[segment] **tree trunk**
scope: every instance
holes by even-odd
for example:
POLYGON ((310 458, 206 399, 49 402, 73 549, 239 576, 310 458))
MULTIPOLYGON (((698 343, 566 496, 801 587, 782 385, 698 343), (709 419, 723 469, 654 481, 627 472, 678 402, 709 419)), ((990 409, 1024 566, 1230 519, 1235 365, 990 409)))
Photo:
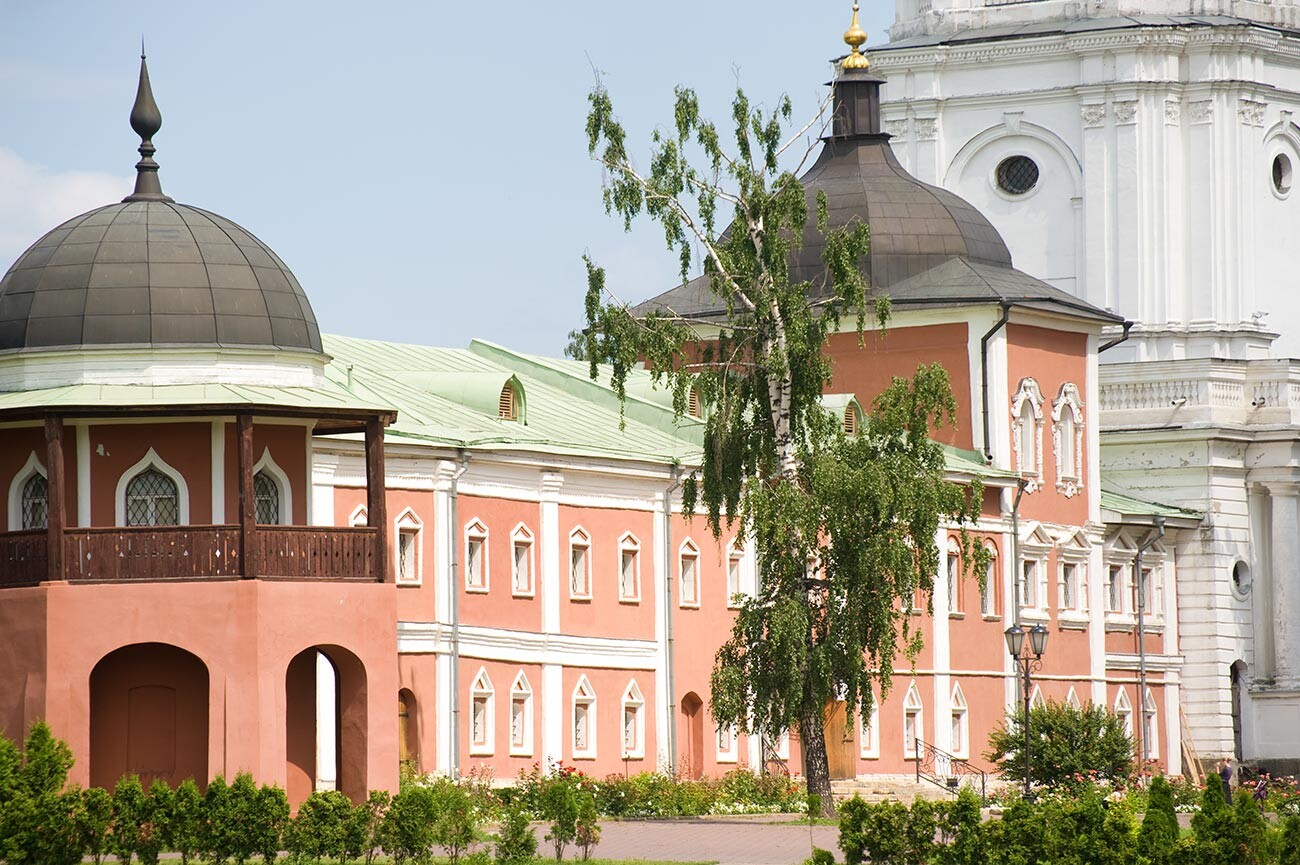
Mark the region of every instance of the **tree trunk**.
POLYGON ((820 796, 820 816, 830 818, 835 817, 835 807, 833 799, 824 732, 824 721, 821 707, 806 707, 800 721, 800 741, 803 765, 803 772, 806 780, 808 793, 820 796))

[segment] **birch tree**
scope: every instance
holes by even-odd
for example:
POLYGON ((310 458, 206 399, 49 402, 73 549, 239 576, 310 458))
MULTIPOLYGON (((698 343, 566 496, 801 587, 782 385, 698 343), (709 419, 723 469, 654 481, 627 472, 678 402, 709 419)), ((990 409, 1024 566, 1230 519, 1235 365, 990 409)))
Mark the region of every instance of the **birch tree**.
MULTIPOLYGON (((884 327, 890 315, 888 299, 872 295, 863 274, 870 233, 864 222, 829 227, 824 194, 810 199, 797 177, 825 128, 829 98, 811 122, 795 129, 788 97, 765 112, 737 89, 725 131, 701 115, 696 94, 686 87, 675 90, 673 126, 653 132, 644 163, 634 160, 608 91, 598 82, 590 93, 586 130, 590 154, 603 168, 603 206, 630 231, 640 217, 658 225, 685 281, 699 261, 721 314, 703 322, 662 307, 638 316, 607 284, 606 272, 587 255, 586 329, 580 339, 594 380, 606 368, 612 386, 623 398, 628 374, 641 362, 673 396, 674 409, 684 415, 692 387, 704 407, 703 464, 682 483, 684 509, 703 516, 716 538, 738 526, 756 541, 760 585, 754 596, 742 600, 729 640, 717 651, 711 682, 711 710, 716 723, 775 739, 785 729, 797 730, 809 792, 821 795, 823 812, 833 813, 824 732, 827 705, 841 699, 850 720, 871 710, 874 693, 887 693, 895 659, 915 657, 921 641, 909 613, 915 593, 928 594, 940 559, 934 536, 942 521, 964 524, 977 514, 981 490, 944 481, 942 448, 929 435, 952 420, 956 406, 943 368, 923 365, 909 378, 896 378, 874 401, 856 436, 845 434, 840 417, 822 408, 820 399, 832 372, 824 350, 828 337, 839 330, 884 327), (824 239, 824 271, 815 283, 793 280, 790 267, 810 218, 824 239)), ((962 531, 968 564, 983 554, 962 531)))

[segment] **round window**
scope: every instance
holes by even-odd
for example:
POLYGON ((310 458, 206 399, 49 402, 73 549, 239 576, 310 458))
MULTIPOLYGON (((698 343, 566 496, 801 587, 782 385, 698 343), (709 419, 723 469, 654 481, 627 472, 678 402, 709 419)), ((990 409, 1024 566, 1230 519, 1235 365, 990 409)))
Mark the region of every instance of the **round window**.
POLYGON ((1240 596, 1248 593, 1251 585, 1251 573, 1249 565, 1243 561, 1238 561, 1233 565, 1232 574, 1233 587, 1240 596))
POLYGON ((1286 154, 1277 154, 1272 163, 1272 180, 1273 186, 1277 193, 1285 195, 1290 191, 1292 184, 1292 162, 1286 154))
POLYGON ((1006 158, 997 165, 996 172, 996 181, 999 188, 1004 192, 1011 195, 1022 195, 1030 191, 1037 185, 1039 178, 1039 169, 1037 165, 1031 158, 1021 155, 1017 155, 1006 158))

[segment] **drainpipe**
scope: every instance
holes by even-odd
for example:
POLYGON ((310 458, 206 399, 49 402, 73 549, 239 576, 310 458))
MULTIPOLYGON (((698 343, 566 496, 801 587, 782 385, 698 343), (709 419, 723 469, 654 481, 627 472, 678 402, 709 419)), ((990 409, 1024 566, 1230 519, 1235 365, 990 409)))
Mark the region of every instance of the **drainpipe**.
POLYGON ((1123 331, 1120 336, 1098 347, 1098 354, 1116 346, 1125 341, 1129 338, 1130 332, 1133 322, 1126 320, 1123 324, 1123 331))
POLYGON ((981 337, 980 344, 982 396, 982 411, 983 445, 984 453, 987 460, 992 461, 993 455, 990 438, 990 410, 988 362, 988 342, 1008 321, 1011 309, 1010 304, 1004 303, 1001 306, 1001 316, 989 330, 981 337))
POLYGON ((680 486, 680 470, 675 465, 671 471, 671 482, 663 491, 664 512, 665 574, 663 596, 665 627, 665 685, 667 692, 667 706, 669 715, 667 727, 669 769, 671 775, 677 776, 677 748, 674 661, 674 637, 672 591, 672 566, 673 546, 672 542, 673 494, 680 486))
MULTIPOLYGON (((1015 628, 1021 628, 1021 600, 1020 583, 1022 571, 1019 546, 1019 525, 1018 514, 1021 501, 1027 485, 1027 480, 1023 477, 1018 479, 1011 515, 1012 519, 1012 557, 1014 604, 1014 616, 1013 620, 1015 628)), ((1021 691, 1023 696, 1027 701, 1028 697, 1025 691, 1025 682, 1023 677, 1017 674, 1017 686, 1021 691)))
POLYGON ((468 469, 471 456, 463 449, 458 449, 459 468, 452 478, 449 497, 450 523, 449 541, 450 555, 451 672, 451 737, 450 774, 453 779, 459 778, 460 704, 460 684, 459 665, 460 657, 459 634, 459 613, 460 581, 458 576, 460 541, 458 514, 458 481, 468 469))
POLYGON ((1137 593, 1137 631, 1139 662, 1139 672, 1138 715, 1140 720, 1136 736, 1137 740, 1140 768, 1145 762, 1145 745, 1144 738, 1146 714, 1145 704, 1146 686, 1145 626, 1145 583, 1142 566, 1142 554, 1165 535, 1165 517, 1156 516, 1154 520, 1154 531, 1140 546, 1135 557, 1135 562, 1137 593))

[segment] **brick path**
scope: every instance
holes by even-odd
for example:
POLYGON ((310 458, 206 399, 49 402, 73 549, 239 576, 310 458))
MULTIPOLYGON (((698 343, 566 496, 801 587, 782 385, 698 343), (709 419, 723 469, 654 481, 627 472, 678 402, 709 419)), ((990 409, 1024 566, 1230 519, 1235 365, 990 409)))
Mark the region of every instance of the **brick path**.
MULTIPOLYGON (((695 820, 603 822, 601 840, 592 857, 615 859, 636 858, 674 862, 697 861, 716 861, 724 865, 799 865, 810 855, 809 828, 805 825, 793 825, 751 818, 709 818, 695 820)), ((839 830, 833 826, 817 826, 812 829, 816 846, 838 852, 836 845, 839 830)), ((550 845, 543 841, 538 854, 546 857, 551 851, 550 845)))

